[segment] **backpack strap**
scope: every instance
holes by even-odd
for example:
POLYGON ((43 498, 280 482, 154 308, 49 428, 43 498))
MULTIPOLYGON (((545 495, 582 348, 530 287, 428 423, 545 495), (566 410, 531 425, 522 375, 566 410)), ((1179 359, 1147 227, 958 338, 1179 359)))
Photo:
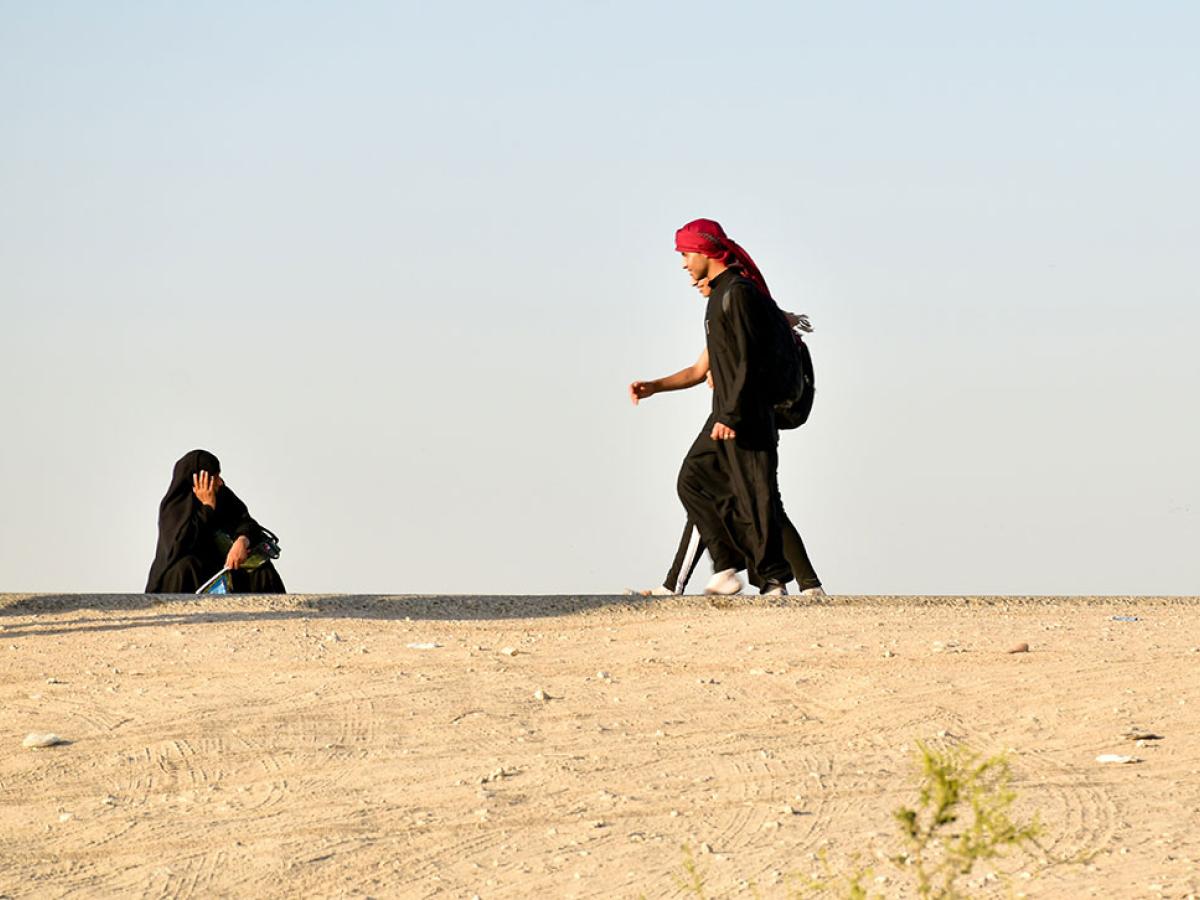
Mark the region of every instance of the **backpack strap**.
POLYGON ((728 315, 731 303, 730 298, 730 294, 733 286, 740 280, 747 280, 742 275, 735 273, 734 277, 730 279, 723 287, 721 299, 721 310, 724 315, 728 315))

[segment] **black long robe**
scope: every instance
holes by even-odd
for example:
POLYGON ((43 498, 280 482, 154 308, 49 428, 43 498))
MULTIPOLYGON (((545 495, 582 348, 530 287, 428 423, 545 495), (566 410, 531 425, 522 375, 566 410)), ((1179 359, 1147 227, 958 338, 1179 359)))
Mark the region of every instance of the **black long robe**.
MULTIPOLYGON (((220 530, 234 539, 245 535, 253 546, 263 539, 263 530, 250 515, 244 502, 227 486, 223 485, 217 493, 215 509, 202 504, 193 494, 193 476, 203 470, 214 476, 220 473, 220 464, 215 454, 198 448, 186 454, 175 464, 170 485, 159 506, 157 549, 147 580, 146 593, 193 593, 206 580, 223 568, 226 554, 219 548, 216 535, 220 530)), ((236 593, 284 593, 286 589, 272 563, 268 561, 252 571, 239 570, 232 573, 232 590, 236 593)))
POLYGON ((783 553, 782 524, 784 515, 777 485, 778 441, 766 370, 772 332, 779 312, 773 301, 734 269, 727 269, 710 281, 711 291, 706 311, 706 342, 714 385, 712 415, 685 458, 676 483, 680 499, 707 546, 716 570, 748 568, 753 582, 763 590, 788 583, 793 575, 783 553), (736 439, 715 441, 708 435, 716 421, 736 430, 736 439))

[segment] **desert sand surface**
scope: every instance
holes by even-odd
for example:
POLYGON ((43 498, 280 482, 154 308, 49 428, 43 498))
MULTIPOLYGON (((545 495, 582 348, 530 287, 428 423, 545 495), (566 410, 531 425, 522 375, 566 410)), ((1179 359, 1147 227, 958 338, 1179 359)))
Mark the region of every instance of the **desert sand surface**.
POLYGON ((853 855, 878 861, 869 885, 880 896, 913 896, 901 872, 880 858, 900 849, 891 812, 917 795, 916 743, 1009 753, 1022 817, 1039 816, 1051 862, 1019 856, 981 864, 963 883, 974 897, 1200 897, 1200 598, 833 597, 824 602, 738 598, 303 596, 222 598, 0 594, 0 897, 25 897, 682 897, 683 846, 692 848, 708 897, 787 897, 795 875, 848 868, 853 855), (22 747, 27 734, 50 732, 68 743, 40 749, 22 747), (1132 725, 1162 736, 1139 745, 1122 735, 1132 725), (1140 763, 1100 764, 1100 754, 1135 755, 1140 763))

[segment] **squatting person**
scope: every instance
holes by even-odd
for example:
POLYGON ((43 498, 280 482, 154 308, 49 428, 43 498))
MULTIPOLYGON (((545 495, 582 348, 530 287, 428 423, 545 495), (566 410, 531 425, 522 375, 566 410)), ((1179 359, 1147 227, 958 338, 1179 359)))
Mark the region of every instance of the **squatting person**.
POLYGON ((243 568, 253 549, 264 540, 264 530, 250 515, 245 503, 224 483, 218 458, 206 450, 198 449, 189 452, 175 463, 170 485, 160 504, 158 519, 158 539, 155 558, 149 573, 146 593, 194 593, 211 577, 223 569, 230 569, 231 593, 285 593, 286 589, 273 564, 268 560, 249 571, 243 568))

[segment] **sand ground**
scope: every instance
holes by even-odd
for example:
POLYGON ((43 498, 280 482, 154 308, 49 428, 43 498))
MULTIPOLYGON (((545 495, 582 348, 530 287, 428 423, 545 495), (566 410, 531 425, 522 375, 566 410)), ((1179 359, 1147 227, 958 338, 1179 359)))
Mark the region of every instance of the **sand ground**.
MULTIPOLYGON (((1023 858, 984 865, 970 876, 979 896, 1084 897, 1200 897, 1200 598, 831 598, 828 602, 590 597, 417 597, 149 598, 142 596, 0 595, 0 897, 117 896, 176 897, 679 897, 684 845, 693 848, 710 897, 788 897, 789 875, 816 872, 822 850, 834 869, 898 849, 890 811, 915 799, 915 742, 1009 752, 1017 781, 1019 814, 1040 816, 1049 852, 1085 862, 1051 865, 1023 858), (37 751, 21 747, 30 732, 55 732, 70 743, 37 751), (1121 735, 1131 725, 1163 736, 1139 747, 1121 735), (1139 764, 1099 765, 1104 753, 1136 755, 1139 764), (1029 653, 1005 652, 1028 641, 1029 653)), ((883 896, 912 896, 900 874, 881 862, 870 884, 883 896)))

